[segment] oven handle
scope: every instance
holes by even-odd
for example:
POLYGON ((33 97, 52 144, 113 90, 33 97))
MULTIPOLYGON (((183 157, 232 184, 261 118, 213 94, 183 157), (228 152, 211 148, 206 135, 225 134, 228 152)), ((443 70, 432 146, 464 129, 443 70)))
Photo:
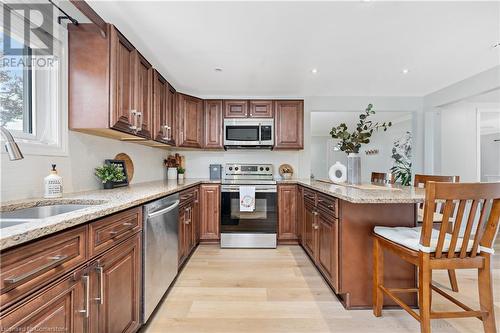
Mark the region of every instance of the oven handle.
MULTIPOLYGON (((256 188, 255 191, 257 193, 275 193, 277 192, 277 188, 275 187, 270 187, 266 188, 256 188)), ((221 188, 221 192, 225 193, 226 192, 239 192, 239 186, 235 187, 230 187, 222 186, 221 188)))

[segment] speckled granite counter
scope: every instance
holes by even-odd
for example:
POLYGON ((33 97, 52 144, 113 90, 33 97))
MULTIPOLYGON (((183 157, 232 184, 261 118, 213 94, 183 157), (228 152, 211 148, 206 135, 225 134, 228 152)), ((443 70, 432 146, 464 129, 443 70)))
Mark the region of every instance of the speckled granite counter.
POLYGON ((99 190, 66 194, 61 199, 35 199, 7 202, 1 204, 0 211, 9 211, 17 209, 45 205, 49 202, 53 204, 61 203, 94 204, 91 207, 30 222, 7 227, 0 229, 0 251, 5 249, 81 224, 132 207, 145 203, 202 183, 214 183, 207 179, 186 179, 183 183, 158 181, 135 184, 126 187, 109 190, 99 190))
POLYGON ((354 203, 416 203, 423 202, 425 197, 425 192, 423 189, 411 187, 393 187, 395 188, 382 187, 379 189, 363 189, 341 185, 306 179, 293 179, 291 180, 279 181, 278 183, 284 184, 288 183, 301 185, 332 196, 354 203))

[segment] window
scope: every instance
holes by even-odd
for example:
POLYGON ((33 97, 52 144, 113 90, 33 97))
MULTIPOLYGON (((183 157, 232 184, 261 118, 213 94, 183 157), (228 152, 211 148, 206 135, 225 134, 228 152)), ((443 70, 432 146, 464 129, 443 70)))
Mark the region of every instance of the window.
MULTIPOLYGON (((4 23, 4 13, 0 13, 0 42, 3 52, 0 65, 0 125, 4 126, 11 132, 24 154, 33 155, 67 155, 67 76, 66 59, 67 31, 52 18, 58 17, 52 13, 53 9, 50 3, 48 7, 38 6, 30 12, 30 21, 25 20, 23 15, 26 11, 25 7, 20 10, 9 10, 10 22, 4 23), (51 20, 53 24, 46 26, 39 25, 45 20, 51 20), (29 38, 26 38, 26 30, 29 30, 29 38), (47 41, 50 41, 50 49, 47 48, 47 41), (45 28, 40 34, 40 26, 45 28), (8 52, 14 50, 19 53, 8 52)), ((3 12, 9 4, 3 4, 3 12)))
MULTIPOLYGON (((29 134, 33 134, 33 112, 31 100, 32 94, 32 70, 28 67, 21 67, 3 68, 0 72, 0 125, 5 127, 11 131, 21 132, 29 134)), ((31 48, 24 46, 22 42, 1 33, 0 38, 0 43, 4 43, 9 37, 11 45, 16 48, 24 48, 24 56, 31 56, 31 48)))

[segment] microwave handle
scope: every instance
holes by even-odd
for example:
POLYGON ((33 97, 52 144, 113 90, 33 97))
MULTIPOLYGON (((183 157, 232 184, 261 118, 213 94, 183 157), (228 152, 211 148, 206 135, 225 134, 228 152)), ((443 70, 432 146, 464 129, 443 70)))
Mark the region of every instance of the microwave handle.
POLYGON ((261 123, 259 123, 258 131, 259 141, 259 146, 262 142, 262 134, 261 123))

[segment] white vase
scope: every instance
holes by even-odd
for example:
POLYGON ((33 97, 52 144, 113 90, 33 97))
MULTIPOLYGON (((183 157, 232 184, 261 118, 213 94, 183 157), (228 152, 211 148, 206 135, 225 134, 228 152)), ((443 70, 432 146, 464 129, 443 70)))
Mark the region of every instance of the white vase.
POLYGON ((168 169, 167 167, 167 179, 170 180, 177 180, 177 168, 173 167, 169 167, 168 169))
POLYGON ((357 185, 361 184, 361 158, 359 154, 360 153, 349 153, 348 156, 347 178, 347 183, 353 185, 357 185))
POLYGON ((346 166, 341 163, 338 160, 335 164, 330 167, 328 175, 330 180, 335 183, 342 183, 346 181, 347 177, 347 170, 346 166))

